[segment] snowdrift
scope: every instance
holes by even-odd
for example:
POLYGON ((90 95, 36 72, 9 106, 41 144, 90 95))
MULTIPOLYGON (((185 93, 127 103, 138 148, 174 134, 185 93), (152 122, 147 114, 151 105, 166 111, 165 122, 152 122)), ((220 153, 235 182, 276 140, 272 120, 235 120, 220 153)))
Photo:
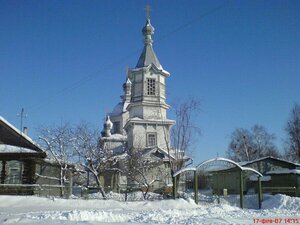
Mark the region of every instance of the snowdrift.
POLYGON ((253 219, 262 218, 300 218, 300 198, 296 198, 283 195, 279 195, 271 196, 264 196, 263 210, 249 209, 241 209, 226 202, 221 204, 200 202, 197 206, 192 199, 137 201, 131 201, 127 202, 112 200, 107 200, 91 199, 87 200, 79 199, 69 199, 41 198, 33 196, 0 196, 0 224, 28 224, 32 225, 37 224, 49 225, 58 224, 104 224, 108 223, 113 224, 209 224, 253 224, 253 219))

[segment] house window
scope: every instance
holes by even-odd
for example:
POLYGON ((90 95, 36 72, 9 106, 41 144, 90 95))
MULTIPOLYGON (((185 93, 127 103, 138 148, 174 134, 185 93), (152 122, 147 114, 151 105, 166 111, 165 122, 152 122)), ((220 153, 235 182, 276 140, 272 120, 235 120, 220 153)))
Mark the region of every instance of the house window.
POLYGON ((7 161, 7 171, 6 182, 4 183, 11 184, 21 184, 22 182, 22 177, 23 169, 22 164, 21 162, 16 160, 11 160, 13 161, 7 161))
POLYGON ((148 133, 147 136, 147 144, 148 148, 150 146, 155 146, 156 144, 156 134, 154 133, 148 133))
POLYGON ((154 89, 156 88, 155 85, 156 82, 155 79, 149 78, 147 80, 147 95, 155 95, 156 90, 154 89))

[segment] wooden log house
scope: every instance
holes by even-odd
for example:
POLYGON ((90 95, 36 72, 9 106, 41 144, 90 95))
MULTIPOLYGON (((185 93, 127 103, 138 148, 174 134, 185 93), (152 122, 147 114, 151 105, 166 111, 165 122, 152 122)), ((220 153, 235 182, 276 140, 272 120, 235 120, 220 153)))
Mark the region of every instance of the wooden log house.
MULTIPOLYGON (((38 145, 25 133, 20 131, 3 118, 0 115, 0 194, 21 195, 34 195, 61 196, 62 191, 61 190, 62 186, 60 180, 60 166, 56 163, 46 158, 47 156, 46 152, 38 145)), ((71 192, 71 185, 72 181, 70 171, 68 171, 68 186, 64 188, 63 194, 68 196, 71 192)))

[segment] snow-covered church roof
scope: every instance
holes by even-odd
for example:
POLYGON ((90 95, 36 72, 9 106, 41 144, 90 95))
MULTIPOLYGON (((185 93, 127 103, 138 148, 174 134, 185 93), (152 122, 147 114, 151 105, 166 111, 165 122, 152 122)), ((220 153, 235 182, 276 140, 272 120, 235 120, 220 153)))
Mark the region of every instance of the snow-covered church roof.
POLYGON ((111 136, 106 137, 102 137, 102 140, 104 140, 117 141, 122 142, 127 141, 127 136, 125 135, 120 134, 116 133, 114 134, 109 135, 111 136))
POLYGON ((129 102, 119 102, 114 108, 111 113, 108 114, 111 116, 118 116, 122 114, 124 112, 126 112, 127 107, 129 104, 129 102))

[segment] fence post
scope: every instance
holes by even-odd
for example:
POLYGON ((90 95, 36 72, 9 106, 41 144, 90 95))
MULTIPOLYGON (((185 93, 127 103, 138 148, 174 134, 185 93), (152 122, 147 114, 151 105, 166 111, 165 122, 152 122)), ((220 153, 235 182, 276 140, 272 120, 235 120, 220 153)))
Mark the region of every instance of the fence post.
POLYGON ((243 210, 244 207, 244 203, 243 192, 243 170, 240 170, 240 206, 243 210))
POLYGON ((195 203, 198 204, 198 181, 197 172, 195 169, 194 174, 194 191, 195 199, 195 203))
POLYGON ((65 184, 66 189, 66 193, 65 191, 66 198, 70 198, 72 194, 73 182, 73 174, 71 170, 69 169, 68 171, 67 169, 68 179, 69 182, 65 184))
POLYGON ((262 177, 258 176, 258 197, 259 209, 261 209, 262 205, 262 189, 261 182, 261 178, 262 177))

